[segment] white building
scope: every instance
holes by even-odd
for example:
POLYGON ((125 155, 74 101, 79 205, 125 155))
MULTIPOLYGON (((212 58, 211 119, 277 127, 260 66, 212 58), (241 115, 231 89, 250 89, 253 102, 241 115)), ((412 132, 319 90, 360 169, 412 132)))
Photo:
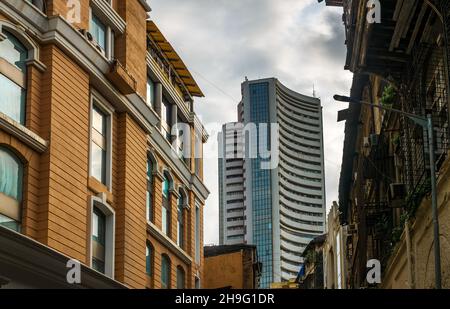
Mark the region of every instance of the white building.
MULTIPOLYGON (((244 156, 243 165, 232 172, 229 163, 223 164, 219 177, 219 183, 221 190, 221 240, 227 240, 229 228, 239 224, 239 229, 244 225, 244 242, 257 245, 258 255, 263 265, 261 288, 269 287, 272 282, 286 281, 296 277, 302 262, 301 254, 311 239, 325 232, 325 195, 322 110, 320 99, 297 93, 285 87, 275 78, 243 82, 242 87, 243 98, 239 108, 239 117, 245 127, 237 136, 246 136, 248 140, 237 144, 248 146, 243 148, 244 156), (229 221, 228 213, 229 207, 227 194, 233 179, 243 179, 243 203, 239 208, 244 210, 238 217, 244 221, 229 221), (260 168, 269 161, 259 150, 264 148, 265 144, 272 148, 272 162, 276 162, 275 168, 269 169, 260 168), (278 132, 270 131, 261 126, 263 124, 278 124, 278 132), (258 149, 258 157, 252 157, 250 149, 258 149), (279 151, 274 155, 273 148, 279 151), (257 132, 251 129, 257 127, 257 132), (238 176, 242 171, 242 177, 238 176)), ((234 136, 232 130, 226 127, 228 136, 234 136)), ((232 138, 230 144, 234 143, 232 138)))

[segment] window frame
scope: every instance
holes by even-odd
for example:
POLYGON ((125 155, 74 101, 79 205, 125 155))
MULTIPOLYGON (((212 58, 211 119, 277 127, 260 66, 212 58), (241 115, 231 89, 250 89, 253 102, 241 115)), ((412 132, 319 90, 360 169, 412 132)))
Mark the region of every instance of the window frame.
POLYGON ((172 225, 171 214, 172 209, 171 204, 171 200, 173 195, 172 192, 173 181, 168 172, 164 172, 163 175, 162 184, 162 188, 161 192, 162 196, 162 212, 164 212, 165 212, 166 218, 166 224, 164 224, 163 218, 163 213, 162 214, 162 230, 163 234, 169 237, 171 236, 172 225), (167 196, 164 196, 164 183, 166 179, 168 184, 168 187, 167 192, 167 196))
POLYGON ((201 260, 201 256, 200 258, 201 252, 201 205, 199 200, 196 200, 195 203, 195 223, 194 221, 195 227, 194 235, 195 243, 195 262, 200 265, 201 260))
POLYGON ((163 136, 164 139, 170 144, 172 144, 172 128, 174 125, 172 122, 173 104, 170 103, 164 95, 162 96, 161 105, 161 132, 163 136))
POLYGON ((148 241, 147 240, 146 247, 146 275, 151 278, 153 277, 154 273, 154 253, 155 253, 153 245, 148 241), (148 251, 148 255, 147 253, 148 251))
POLYGON ((93 89, 91 90, 90 107, 89 134, 89 177, 93 178, 97 181, 105 186, 110 192, 112 187, 112 134, 113 122, 114 108, 96 91, 93 89), (94 106, 106 115, 106 141, 105 179, 105 183, 93 176, 92 169, 93 148, 92 143, 94 143, 93 138, 93 126, 94 106))
MULTIPOLYGON (((100 49, 96 48, 100 54, 101 54, 108 60, 113 60, 115 52, 115 37, 116 33, 108 20, 107 20, 98 14, 97 9, 93 9, 90 5, 89 12, 89 25, 88 23, 89 32, 92 36, 93 40, 100 49), (94 35, 92 31, 92 22, 94 17, 100 22, 102 23, 105 28, 105 49, 102 48, 99 43, 95 40, 94 35)), ((112 3, 111 6, 112 8, 112 3)))
POLYGON ((186 272, 182 266, 180 265, 178 265, 176 269, 176 288, 179 289, 186 289, 186 272), (180 274, 183 280, 181 282, 180 279, 180 274), (182 283, 182 286, 180 286, 180 283, 182 283))
POLYGON ((171 261, 170 257, 166 254, 162 254, 161 257, 161 288, 164 289, 171 289, 171 261), (163 278, 164 268, 164 261, 168 262, 167 263, 167 281, 165 285, 163 287, 164 282, 163 278))
POLYGON ((156 83, 147 73, 146 90, 146 103, 152 110, 156 112, 156 83), (154 92, 149 92, 149 85, 152 84, 152 91, 154 92))
MULTIPOLYGON (((22 228, 22 220, 24 192, 25 170, 26 166, 18 155, 9 148, 2 145, 0 145, 0 149, 9 156, 11 160, 15 161, 18 167, 17 184, 18 195, 17 198, 7 195, 6 193, 0 192, 0 214, 3 218, 11 220, 9 223, 13 223, 16 225, 15 228, 9 228, 17 232, 20 233, 22 228)), ((6 225, 0 225, 1 226, 8 228, 6 225)))
POLYGON ((184 249, 184 199, 185 199, 184 195, 180 190, 179 195, 179 196, 177 200, 177 244, 180 248, 184 249))
POLYGON ((104 248, 105 254, 105 271, 103 274, 111 278, 114 278, 115 245, 115 212, 113 208, 106 202, 106 197, 104 194, 102 198, 91 196, 90 214, 89 219, 90 224, 89 233, 89 259, 90 267, 93 269, 94 250, 93 249, 94 244, 93 235, 93 221, 94 209, 96 209, 102 213, 105 217, 105 244, 104 248))
POLYGON ((0 57, 0 75, 9 82, 20 88, 20 102, 13 102, 19 104, 19 110, 20 112, 19 119, 16 119, 11 115, 6 114, 5 111, 0 111, 9 118, 24 126, 26 125, 27 99, 28 93, 27 80, 28 72, 27 63, 29 62, 32 52, 21 39, 21 37, 16 35, 14 32, 9 29, 3 29, 0 24, 0 35, 4 37, 0 42, 8 41, 16 48, 23 49, 23 54, 21 53, 21 57, 24 53, 25 58, 20 61, 24 68, 19 67, 15 64, 10 62, 6 58, 0 57))

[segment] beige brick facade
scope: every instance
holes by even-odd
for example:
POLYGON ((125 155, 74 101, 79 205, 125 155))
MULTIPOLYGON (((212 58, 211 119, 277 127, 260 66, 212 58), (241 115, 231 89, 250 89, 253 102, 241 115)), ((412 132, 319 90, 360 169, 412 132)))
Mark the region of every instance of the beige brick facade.
MULTIPOLYGON (((0 2, 0 30, 18 33, 17 39, 32 42, 36 48, 38 57, 29 62, 26 75, 26 103, 25 124, 15 124, 20 129, 25 128, 46 142, 45 150, 40 151, 0 125, 0 145, 17 155, 24 165, 21 233, 71 258, 76 259, 91 267, 91 253, 92 198, 101 199, 114 211, 114 279, 131 288, 161 288, 161 256, 165 253, 171 260, 171 288, 175 288, 177 280, 177 267, 183 268, 186 276, 186 288, 194 288, 196 278, 202 282, 203 260, 201 249, 200 263, 196 263, 195 252, 196 245, 203 247, 203 208, 208 192, 200 178, 195 184, 193 162, 187 166, 179 159, 168 155, 169 144, 160 137, 159 127, 160 115, 146 106, 145 100, 147 83, 147 45, 148 35, 146 25, 147 11, 140 0, 113 1, 113 8, 127 25, 123 33, 115 33, 114 55, 132 79, 136 81, 136 97, 122 95, 107 76, 112 67, 108 61, 78 32, 82 29, 89 29, 89 1, 81 1, 81 22, 70 25, 63 19, 68 15, 67 1, 59 0, 47 1, 47 17, 40 14, 26 1, 9 0, 0 2), (100 95, 107 105, 112 107, 111 120, 111 188, 90 176, 91 100, 94 93, 100 95), (162 199, 161 176, 164 170, 170 171, 174 189, 171 195, 171 232, 166 239, 162 231, 162 199), (146 221, 147 161, 149 154, 156 158, 158 169, 153 176, 154 224, 146 221), (189 207, 184 209, 184 248, 177 247, 177 197, 179 187, 185 188, 189 198, 189 207), (61 27, 61 37, 51 37, 40 24, 49 25, 49 20, 59 20, 55 27, 61 27), (146 275, 146 243, 152 245, 152 277, 146 275), (195 215, 196 205, 200 206, 200 244, 196 244, 195 233, 195 215), (17 1, 24 7, 23 14, 10 9, 17 1), (23 25, 18 25, 16 20, 24 20, 23 25)), ((179 95, 180 91, 176 88, 172 93, 179 95)), ((185 98, 175 98, 184 103, 185 98)), ((189 119, 195 114, 190 110, 189 119)), ((195 124, 191 121, 192 133, 195 124)))

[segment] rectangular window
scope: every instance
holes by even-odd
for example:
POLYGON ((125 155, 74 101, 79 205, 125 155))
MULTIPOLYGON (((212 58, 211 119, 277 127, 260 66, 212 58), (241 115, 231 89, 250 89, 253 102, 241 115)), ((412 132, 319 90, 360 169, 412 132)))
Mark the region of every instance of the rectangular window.
POLYGON ((203 148, 202 150, 203 147, 201 135, 196 129, 195 138, 195 174, 200 177, 201 176, 202 168, 201 164, 202 166, 203 148))
POLYGON ((146 217, 149 222, 153 222, 153 167, 150 158, 147 162, 147 181, 146 202, 146 217))
POLYGON ((94 105, 92 109, 92 118, 91 141, 91 175, 103 184, 107 185, 107 172, 108 136, 108 122, 110 117, 95 105, 94 105))
POLYGON ((154 111, 155 109, 155 84, 153 81, 150 77, 147 77, 147 91, 146 95, 147 105, 151 107, 154 111))
POLYGON ((111 27, 106 23, 97 15, 91 11, 91 15, 89 27, 89 31, 92 36, 94 41, 99 49, 104 54, 106 58, 110 59, 114 58, 115 34, 111 27))
POLYGON ((98 45, 106 52, 106 43, 107 28, 105 24, 101 22, 99 18, 96 15, 92 14, 92 16, 90 26, 90 33, 92 34, 93 38, 98 45))
POLYGON ((146 248, 146 272, 148 276, 152 276, 152 257, 153 253, 152 249, 150 245, 147 245, 146 248))
POLYGON ((167 102, 167 100, 163 97, 162 103, 161 106, 161 129, 164 137, 170 142, 171 140, 171 129, 172 125, 171 118, 171 104, 167 102))
POLYGON ((162 231, 165 235, 169 235, 170 231, 170 225, 171 221, 170 214, 170 203, 169 182, 166 178, 165 180, 162 184, 162 198, 163 202, 162 213, 162 231))
POLYGON ((91 203, 90 224, 91 225, 90 232, 90 245, 91 253, 90 257, 91 261, 91 267, 99 272, 100 272, 111 278, 114 278, 114 247, 115 237, 114 233, 115 229, 115 216, 114 212, 109 205, 104 204, 95 197, 92 197, 91 203))
POLYGON ((106 227, 106 217, 98 208, 94 207, 94 210, 92 218, 92 242, 93 240, 92 249, 92 267, 96 270, 102 273, 105 273, 105 249, 106 227))
POLYGON ((200 249, 201 245, 200 241, 200 219, 201 221, 200 214, 200 208, 201 206, 199 202, 197 201, 196 200, 195 219, 195 260, 198 265, 200 262, 200 249))

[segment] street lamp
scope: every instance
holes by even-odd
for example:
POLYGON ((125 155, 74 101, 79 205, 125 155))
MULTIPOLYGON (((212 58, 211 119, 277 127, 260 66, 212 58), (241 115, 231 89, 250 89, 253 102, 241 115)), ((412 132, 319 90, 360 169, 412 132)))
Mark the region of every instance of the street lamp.
POLYGON ((333 100, 344 102, 360 104, 369 106, 376 108, 393 112, 404 115, 422 127, 427 129, 429 146, 429 155, 431 176, 432 198, 432 211, 434 230, 434 245, 435 267, 435 289, 442 289, 441 280, 441 270, 440 247, 438 214, 437 199, 437 187, 435 163, 434 134, 432 116, 431 112, 427 114, 427 117, 420 116, 402 111, 397 109, 387 108, 380 105, 375 105, 371 103, 358 100, 345 96, 335 95, 333 100))

